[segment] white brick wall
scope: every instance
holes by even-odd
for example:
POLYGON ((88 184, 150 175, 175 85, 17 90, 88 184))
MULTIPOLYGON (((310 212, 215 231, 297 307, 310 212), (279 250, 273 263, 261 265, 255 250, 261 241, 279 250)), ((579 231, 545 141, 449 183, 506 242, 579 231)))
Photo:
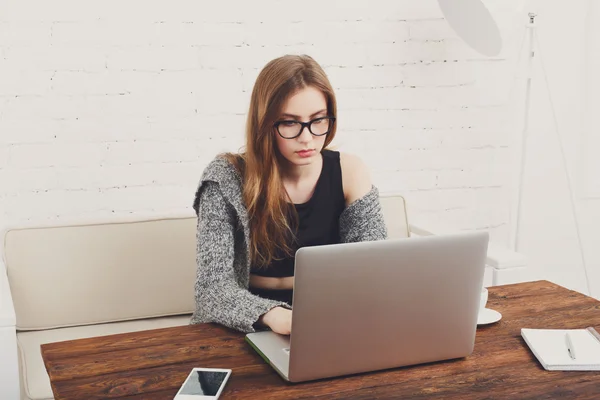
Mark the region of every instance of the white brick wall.
POLYGON ((181 0, 168 2, 63 0, 48 2, 37 0, 4 0, 0 8, 0 228, 32 222, 129 214, 190 213, 193 194, 202 169, 218 151, 239 149, 243 142, 244 119, 252 86, 261 67, 272 58, 288 53, 308 53, 324 66, 337 92, 339 104, 339 133, 336 143, 339 149, 359 153, 369 165, 373 179, 383 192, 401 192, 407 196, 410 212, 436 216, 465 229, 489 227, 497 239, 504 240, 508 229, 506 180, 499 167, 508 154, 508 136, 505 129, 507 101, 511 79, 510 63, 503 58, 485 59, 467 48, 453 33, 442 18, 436 0, 324 1, 309 0, 292 10, 283 0, 212 2, 181 0))

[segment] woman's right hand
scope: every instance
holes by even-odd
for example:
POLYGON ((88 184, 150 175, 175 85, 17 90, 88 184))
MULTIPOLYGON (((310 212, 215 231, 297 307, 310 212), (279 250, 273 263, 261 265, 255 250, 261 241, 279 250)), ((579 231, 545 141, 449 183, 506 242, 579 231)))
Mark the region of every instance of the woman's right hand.
POLYGON ((285 335, 290 335, 291 331, 292 314, 292 310, 278 306, 272 309, 266 313, 262 316, 262 323, 269 327, 273 332, 285 335))

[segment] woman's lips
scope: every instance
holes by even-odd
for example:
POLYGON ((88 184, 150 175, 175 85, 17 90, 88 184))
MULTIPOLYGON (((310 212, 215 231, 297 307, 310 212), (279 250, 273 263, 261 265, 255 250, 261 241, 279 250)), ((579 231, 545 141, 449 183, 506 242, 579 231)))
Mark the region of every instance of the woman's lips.
POLYGON ((297 151, 296 153, 301 157, 310 157, 314 152, 314 150, 310 149, 312 150, 307 150, 297 151))

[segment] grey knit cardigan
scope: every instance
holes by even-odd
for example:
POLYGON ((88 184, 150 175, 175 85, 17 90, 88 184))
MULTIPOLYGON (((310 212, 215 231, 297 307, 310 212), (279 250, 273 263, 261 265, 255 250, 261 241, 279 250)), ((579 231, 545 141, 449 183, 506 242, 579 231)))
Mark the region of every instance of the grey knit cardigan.
MULTIPOLYGON (((253 325, 260 316, 276 306, 290 307, 287 303, 262 298, 253 294, 248 290, 250 269, 249 254, 249 227, 247 211, 243 201, 242 190, 242 179, 236 168, 224 158, 216 157, 206 168, 199 183, 194 202, 194 209, 198 215, 197 232, 197 276, 195 284, 195 310, 190 323, 215 322, 243 332, 251 332, 255 330, 253 325)), ((342 242, 353 242, 382 240, 387 238, 387 232, 383 217, 377 189, 374 185, 368 193, 345 208, 340 217, 340 237, 342 242)))

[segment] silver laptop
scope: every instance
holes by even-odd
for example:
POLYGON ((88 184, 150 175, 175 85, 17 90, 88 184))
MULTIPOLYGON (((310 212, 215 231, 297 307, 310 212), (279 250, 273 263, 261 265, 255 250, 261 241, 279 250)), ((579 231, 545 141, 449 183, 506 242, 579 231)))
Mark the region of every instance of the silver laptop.
POLYGON ((299 248, 296 254, 291 336, 281 335, 268 331, 247 334, 246 339, 259 354, 287 381, 298 382, 465 357, 473 352, 489 235, 483 231, 444 235, 299 248))

